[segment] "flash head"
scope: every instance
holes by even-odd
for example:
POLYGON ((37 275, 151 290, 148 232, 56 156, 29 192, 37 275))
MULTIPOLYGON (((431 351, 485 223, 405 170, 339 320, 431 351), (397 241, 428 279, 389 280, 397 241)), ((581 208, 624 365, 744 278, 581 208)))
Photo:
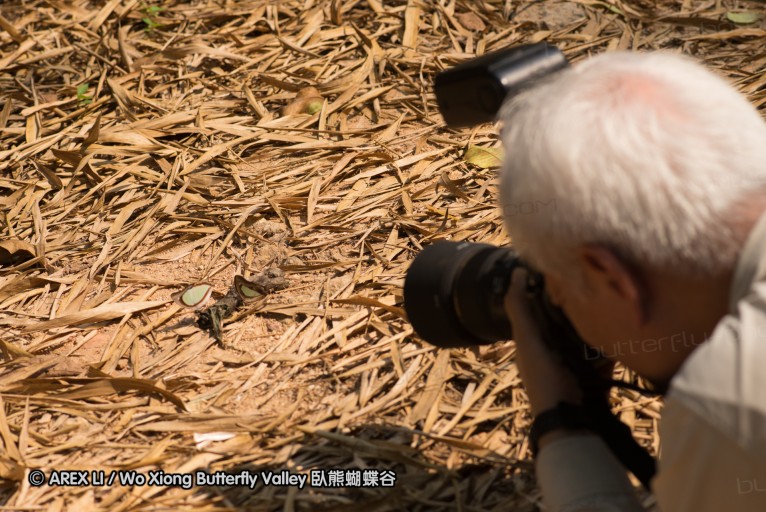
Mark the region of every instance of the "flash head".
POLYGON ((435 78, 435 90, 439 109, 449 127, 454 128, 470 126, 494 121, 505 98, 516 94, 539 79, 568 66, 568 61, 561 51, 545 42, 535 44, 516 46, 489 53, 458 65, 440 73, 435 78))

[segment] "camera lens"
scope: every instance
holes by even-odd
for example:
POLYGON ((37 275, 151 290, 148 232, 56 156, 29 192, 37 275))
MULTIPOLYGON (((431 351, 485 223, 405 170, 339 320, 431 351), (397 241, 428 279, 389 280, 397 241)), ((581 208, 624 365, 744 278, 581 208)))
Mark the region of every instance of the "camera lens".
POLYGON ((509 285, 512 271, 520 262, 513 251, 486 244, 442 241, 427 247, 415 258, 405 277, 404 292, 405 309, 409 319, 418 335, 426 341, 442 348, 461 347, 491 343, 512 338, 512 328, 504 307, 504 297, 509 285))

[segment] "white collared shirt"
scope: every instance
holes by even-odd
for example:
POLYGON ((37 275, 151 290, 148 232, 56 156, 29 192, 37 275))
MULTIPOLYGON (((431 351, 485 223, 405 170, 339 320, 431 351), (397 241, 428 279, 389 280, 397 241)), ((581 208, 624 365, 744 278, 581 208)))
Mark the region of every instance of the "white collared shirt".
MULTIPOLYGON (((729 313, 719 323, 711 336, 690 355, 670 383, 660 424, 662 446, 657 475, 651 483, 660 512, 766 512, 766 213, 751 231, 737 264, 730 294, 729 313)), ((548 509, 556 512, 599 511, 631 512, 646 510, 639 503, 623 468, 600 438, 593 435, 561 437, 545 445, 541 450, 536 462, 538 480, 548 509)))

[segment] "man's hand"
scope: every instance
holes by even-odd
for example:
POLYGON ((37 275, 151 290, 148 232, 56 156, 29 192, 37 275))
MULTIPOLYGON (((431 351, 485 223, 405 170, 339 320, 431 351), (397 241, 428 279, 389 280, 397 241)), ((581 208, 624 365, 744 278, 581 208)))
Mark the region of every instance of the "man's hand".
POLYGON ((562 401, 578 404, 582 403, 582 393, 575 378, 569 370, 556 361, 551 352, 544 344, 537 326, 532 318, 526 293, 527 271, 521 267, 513 271, 511 287, 505 298, 505 306, 512 323, 516 349, 516 361, 530 401, 533 416, 555 406, 562 401))

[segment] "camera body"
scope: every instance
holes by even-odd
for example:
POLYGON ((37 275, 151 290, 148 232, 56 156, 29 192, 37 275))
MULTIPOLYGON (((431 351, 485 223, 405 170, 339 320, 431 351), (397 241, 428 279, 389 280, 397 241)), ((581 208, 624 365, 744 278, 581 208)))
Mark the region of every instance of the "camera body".
POLYGON ((527 270, 526 288, 529 308, 545 342, 557 358, 579 377, 584 390, 603 395, 611 385, 600 378, 609 362, 583 341, 563 312, 551 302, 545 291, 543 276, 520 258, 514 250, 480 243, 440 241, 425 248, 417 255, 407 272, 404 285, 404 302, 409 321, 418 335, 423 339, 441 348, 455 348, 489 344, 513 338, 513 330, 504 305, 512 274, 516 268, 522 267, 527 270))

